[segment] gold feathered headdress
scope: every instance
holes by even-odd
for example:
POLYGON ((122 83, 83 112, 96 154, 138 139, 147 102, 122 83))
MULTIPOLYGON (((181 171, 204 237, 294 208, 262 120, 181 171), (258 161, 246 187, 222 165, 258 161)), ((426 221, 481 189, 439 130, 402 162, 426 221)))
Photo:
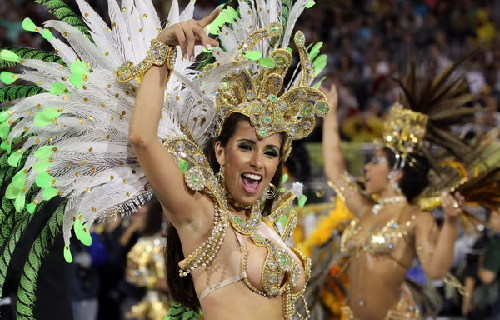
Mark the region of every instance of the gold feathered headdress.
MULTIPOLYGON (((299 31, 294 35, 294 40, 299 52, 302 72, 298 85, 286 91, 283 87, 284 78, 292 62, 292 54, 288 49, 278 48, 271 52, 270 57, 273 62, 270 67, 262 69, 259 73, 252 74, 247 68, 238 69, 224 77, 216 93, 216 103, 221 115, 219 130, 226 119, 233 113, 239 113, 247 116, 256 130, 257 136, 261 138, 280 132, 286 133, 287 138, 284 145, 283 158, 287 158, 291 149, 291 141, 303 138, 310 134, 315 125, 315 116, 325 116, 329 108, 325 95, 319 90, 309 85, 313 75, 311 63, 305 45, 305 41, 303 33, 299 31)), ((280 37, 283 28, 278 24, 272 24, 268 27, 256 31, 251 34, 246 42, 246 50, 250 50, 260 41, 265 38, 280 37)), ((242 54, 236 59, 240 61, 246 59, 242 54)))
POLYGON ((471 153, 472 147, 451 133, 451 126, 466 122, 466 115, 470 115, 478 110, 466 106, 466 104, 475 100, 476 96, 468 91, 467 81, 464 77, 458 76, 455 72, 463 59, 447 68, 435 77, 427 76, 419 76, 415 62, 410 63, 406 75, 401 79, 396 79, 403 92, 398 101, 392 108, 385 126, 383 136, 385 145, 393 150, 404 159, 410 153, 417 153, 426 157, 435 170, 438 166, 435 161, 436 155, 436 146, 441 153, 437 158, 449 155, 459 161, 466 159, 471 153))

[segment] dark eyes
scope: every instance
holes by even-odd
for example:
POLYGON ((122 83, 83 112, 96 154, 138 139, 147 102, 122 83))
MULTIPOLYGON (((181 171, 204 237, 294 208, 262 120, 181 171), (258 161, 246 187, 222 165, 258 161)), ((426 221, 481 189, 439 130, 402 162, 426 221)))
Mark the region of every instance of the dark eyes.
MULTIPOLYGON (((246 142, 242 142, 238 144, 238 148, 243 151, 253 151, 254 147, 254 145, 250 143, 246 142)), ((274 148, 267 148, 263 151, 266 156, 273 157, 277 157, 279 156, 279 152, 274 148)))
POLYGON ((253 150, 253 145, 249 143, 245 142, 243 142, 238 144, 238 148, 245 151, 249 151, 253 150))
POLYGON ((263 153, 266 154, 267 156, 274 157, 278 157, 279 154, 278 154, 277 150, 273 149, 275 148, 268 148, 270 149, 265 149, 267 150, 263 153))

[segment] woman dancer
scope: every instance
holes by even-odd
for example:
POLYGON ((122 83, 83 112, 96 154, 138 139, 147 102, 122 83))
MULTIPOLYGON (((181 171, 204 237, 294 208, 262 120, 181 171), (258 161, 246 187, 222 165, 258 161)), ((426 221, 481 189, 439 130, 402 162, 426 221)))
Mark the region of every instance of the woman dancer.
MULTIPOLYGON (((325 118, 323 129, 323 148, 326 174, 333 184, 338 194, 345 202, 348 208, 356 217, 349 228, 344 231, 341 250, 350 255, 350 263, 348 269, 350 284, 347 301, 347 305, 343 307, 343 316, 348 319, 422 319, 422 312, 415 304, 405 284, 406 272, 410 267, 414 257, 418 257, 426 274, 432 278, 441 279, 447 272, 452 261, 454 241, 457 233, 457 216, 461 211, 460 204, 463 200, 460 195, 443 194, 442 205, 444 212, 444 220, 442 228, 438 230, 435 220, 429 212, 419 210, 414 203, 419 194, 427 187, 430 162, 422 152, 422 141, 426 132, 430 131, 429 126, 433 124, 433 118, 415 110, 416 105, 424 100, 414 98, 409 91, 405 91, 414 105, 394 105, 386 125, 384 145, 377 148, 373 157, 364 167, 365 190, 361 191, 352 178, 347 174, 340 143, 336 116, 337 108, 337 98, 336 89, 333 85, 327 93, 330 104, 330 111, 325 118)), ((439 109, 441 104, 456 93, 451 91, 434 104, 434 108, 439 109)), ((426 110, 433 110, 431 106, 426 110)))

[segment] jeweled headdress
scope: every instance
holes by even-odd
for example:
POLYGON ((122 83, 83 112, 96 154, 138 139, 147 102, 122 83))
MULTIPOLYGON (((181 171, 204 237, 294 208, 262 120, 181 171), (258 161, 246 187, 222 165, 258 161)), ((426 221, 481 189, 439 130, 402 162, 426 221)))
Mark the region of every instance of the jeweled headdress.
MULTIPOLYGON (((224 120, 234 113, 240 113, 248 117, 255 128, 258 137, 262 138, 280 132, 286 133, 287 137, 284 148, 284 156, 285 160, 290 153, 291 141, 303 138, 310 134, 314 127, 315 121, 315 116, 325 116, 328 111, 328 106, 325 95, 319 90, 310 86, 312 79, 312 68, 307 51, 304 45, 305 41, 303 33, 299 31, 295 35, 294 40, 300 54, 302 69, 301 78, 297 86, 283 93, 284 78, 292 61, 292 55, 290 51, 280 48, 272 51, 269 57, 272 62, 270 66, 253 74, 247 69, 241 69, 229 74, 222 79, 221 85, 216 92, 216 100, 217 108, 220 113, 219 124, 219 131, 224 120)), ((282 33, 281 24, 271 24, 270 26, 252 33, 248 38, 249 44, 243 43, 244 47, 249 50, 261 40, 267 37, 279 37, 282 33)), ((240 55, 237 60, 246 60, 245 55, 240 55)))
POLYGON ((407 153, 414 152, 421 147, 426 131, 428 116, 419 112, 415 112, 404 108, 399 103, 395 103, 391 108, 388 118, 384 124, 383 138, 386 146, 397 152, 404 157, 407 153))
POLYGON ((426 157, 434 169, 440 167, 434 159, 441 159, 448 155, 458 161, 464 161, 472 152, 472 146, 455 135, 451 131, 453 125, 464 124, 467 120, 466 116, 474 113, 478 109, 470 108, 466 104, 475 100, 476 96, 468 91, 468 86, 465 78, 457 74, 458 67, 464 60, 460 61, 451 65, 436 76, 420 75, 414 62, 410 62, 404 77, 400 79, 395 79, 399 84, 402 90, 402 94, 392 108, 384 128, 384 143, 401 157, 404 163, 405 159, 409 153, 416 153, 426 157), (440 152, 439 158, 434 155, 436 151, 440 152))

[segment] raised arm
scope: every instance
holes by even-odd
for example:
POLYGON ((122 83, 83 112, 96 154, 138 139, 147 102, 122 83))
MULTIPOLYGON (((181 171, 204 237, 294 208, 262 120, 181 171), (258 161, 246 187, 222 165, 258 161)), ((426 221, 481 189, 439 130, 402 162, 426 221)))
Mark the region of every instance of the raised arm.
POLYGON ((443 194, 442 199, 442 205, 444 213, 444 219, 443 226, 439 232, 435 221, 431 214, 427 212, 418 213, 416 220, 415 241, 416 239, 416 251, 425 273, 430 277, 436 279, 444 278, 450 267, 453 259, 454 246, 457 233, 457 224, 458 216, 461 210, 459 202, 463 203, 463 199, 458 193, 455 197, 460 201, 448 194, 443 194))
MULTIPOLYGON (((129 127, 129 140, 136 156, 159 200, 168 213, 170 219, 176 226, 191 219, 193 213, 200 212, 201 195, 189 191, 184 183, 184 177, 175 160, 167 151, 159 140, 157 134, 164 98, 164 90, 170 74, 166 64, 158 67, 153 66, 145 73, 138 91, 129 127)), ((206 47, 219 45, 216 41, 208 37, 203 29, 217 17, 219 10, 217 9, 208 16, 198 21, 192 20, 176 24, 163 30, 156 38, 171 47, 179 45, 181 49, 183 57, 188 58, 194 57, 194 46, 202 44, 206 47)))
POLYGON ((330 110, 324 119, 323 124, 323 130, 322 147, 323 151, 324 167, 326 175, 333 185, 337 193, 342 197, 348 208, 355 216, 360 217, 366 209, 372 205, 371 201, 362 195, 356 183, 347 173, 344 157, 341 147, 341 142, 337 120, 337 111, 338 99, 336 86, 332 85, 329 91, 324 90, 330 105, 330 110))

